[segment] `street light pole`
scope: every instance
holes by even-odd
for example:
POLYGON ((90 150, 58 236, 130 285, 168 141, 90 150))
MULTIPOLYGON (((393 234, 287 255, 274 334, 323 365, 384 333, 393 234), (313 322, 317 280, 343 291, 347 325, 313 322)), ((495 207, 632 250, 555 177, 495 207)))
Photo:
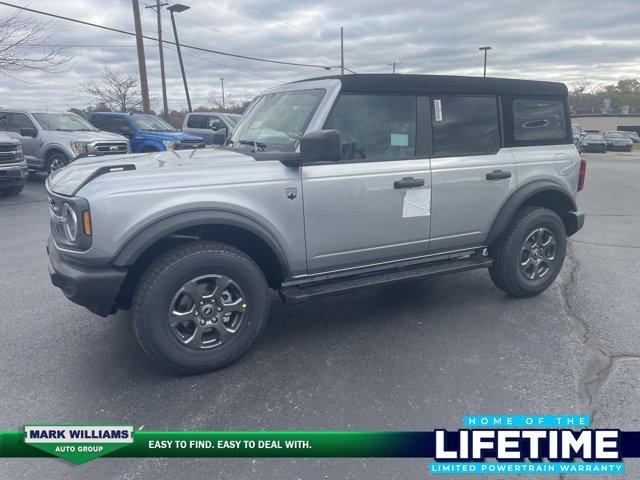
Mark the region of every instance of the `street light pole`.
POLYGON ((341 41, 341 75, 345 75, 344 52, 344 38, 343 34, 344 30, 342 26, 340 29, 341 41))
POLYGON ((166 85, 165 66, 164 62, 163 47, 162 33, 161 10, 162 7, 169 4, 165 2, 162 4, 160 0, 156 0, 156 5, 150 5, 145 7, 148 8, 155 9, 157 16, 157 28, 159 52, 159 56, 161 76, 162 95, 163 103, 163 114, 166 120, 169 114, 168 107, 168 103, 166 85))
POLYGON ((487 51, 492 49, 491 48, 490 46, 486 46, 484 47, 480 47, 479 50, 484 51, 484 62, 483 77, 486 77, 487 57, 487 51))
POLYGON ((392 66, 392 73, 395 74, 396 72, 396 67, 402 65, 402 63, 394 61, 392 62, 387 64, 387 65, 392 66))
POLYGON ((220 78, 222 90, 222 102, 223 110, 226 110, 225 98, 224 85, 224 77, 223 77, 221 78, 220 78))
POLYGON ((173 30, 181 71, 187 102, 189 112, 192 112, 192 107, 188 87, 184 66, 175 20, 174 13, 178 13, 189 9, 190 7, 180 4, 175 4, 166 8, 170 11, 173 30))

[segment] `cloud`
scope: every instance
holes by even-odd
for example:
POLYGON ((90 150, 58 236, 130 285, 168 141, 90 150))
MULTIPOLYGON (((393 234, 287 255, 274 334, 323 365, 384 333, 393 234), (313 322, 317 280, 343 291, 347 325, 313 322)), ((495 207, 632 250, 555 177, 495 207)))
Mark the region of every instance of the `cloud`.
MULTIPOLYGON (((394 60, 401 63, 398 71, 405 73, 480 75, 482 70, 482 55, 478 46, 490 45, 488 75, 569 82, 584 78, 600 83, 612 83, 622 78, 640 77, 640 1, 621 0, 607 6, 596 1, 454 1, 410 0, 391 2, 387 0, 325 0, 321 2, 278 0, 234 1, 184 0, 192 9, 176 15, 181 42, 224 51, 288 61, 334 66, 340 63, 339 28, 345 27, 345 56, 347 67, 359 72, 389 72, 388 63, 394 60)), ((50 43, 70 45, 66 53, 74 58, 66 71, 54 74, 38 72, 19 72, 20 81, 0 77, 0 105, 17 107, 63 109, 86 106, 89 101, 78 92, 78 84, 99 76, 104 66, 135 74, 138 68, 134 38, 53 19, 50 43)), ((196 105, 206 105, 209 95, 220 96, 220 78, 224 76, 226 93, 235 96, 254 95, 269 87, 292 80, 327 74, 324 70, 261 63, 184 49, 184 57, 192 101, 196 105)), ((127 30, 134 31, 130 0, 77 0, 73 2, 39 0, 34 8, 127 30)), ((175 49, 167 47, 165 51, 169 104, 172 109, 186 108, 186 103, 175 49)), ((146 40, 145 45, 150 89, 153 96, 160 97, 159 64, 157 42, 146 40)), ((156 36, 156 16, 141 0, 143 29, 146 35, 156 36)), ((165 39, 173 40, 169 14, 163 13, 163 32, 165 39)), ((12 8, 0 6, 0 18, 10 15, 12 8)))

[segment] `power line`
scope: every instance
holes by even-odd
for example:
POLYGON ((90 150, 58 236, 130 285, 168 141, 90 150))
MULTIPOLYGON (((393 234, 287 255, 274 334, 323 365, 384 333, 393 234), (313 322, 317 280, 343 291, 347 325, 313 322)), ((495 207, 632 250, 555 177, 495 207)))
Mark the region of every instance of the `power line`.
MULTIPOLYGON (((237 58, 276 64, 295 66, 301 67, 318 68, 328 70, 330 67, 322 65, 291 62, 237 54, 210 49, 191 45, 181 44, 181 47, 199 51, 237 58)), ((42 11, 5 2, 0 1, 0 5, 3 5, 38 14, 51 17, 106 30, 131 36, 135 36, 135 33, 120 29, 97 24, 73 18, 42 11)), ((158 38, 144 35, 142 37, 146 39, 158 42, 158 38)), ((175 45, 175 42, 163 39, 162 42, 166 44, 175 45)))

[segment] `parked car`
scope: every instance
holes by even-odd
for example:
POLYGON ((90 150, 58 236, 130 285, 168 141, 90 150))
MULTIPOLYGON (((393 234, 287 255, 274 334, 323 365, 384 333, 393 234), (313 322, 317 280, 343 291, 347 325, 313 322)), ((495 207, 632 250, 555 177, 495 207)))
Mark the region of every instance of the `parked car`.
POLYGON ((182 132, 202 137, 206 145, 223 144, 232 133, 241 116, 242 115, 214 112, 193 112, 187 113, 183 121, 182 132), (215 131, 221 134, 214 138, 215 131))
POLYGON ((20 142, 0 133, 0 195, 18 195, 23 189, 25 181, 28 175, 28 166, 25 158, 23 154, 20 142))
POLYGON ((607 150, 607 142, 604 134, 598 133, 585 133, 581 138, 579 142, 578 147, 581 152, 596 152, 605 153, 607 150))
POLYGON ((200 148, 204 148, 205 144, 201 137, 179 132, 165 120, 155 115, 145 114, 110 112, 96 112, 88 115, 87 119, 94 126, 103 130, 119 134, 128 139, 132 152, 136 153, 200 148))
POLYGON ((20 141, 25 156, 30 170, 51 172, 68 164, 79 155, 101 155, 120 154, 129 152, 129 146, 127 141, 123 136, 97 130, 80 116, 70 112, 48 112, 30 111, 4 108, 0 110, 0 132, 20 141))
POLYGON ((637 132, 633 131, 622 131, 618 130, 618 132, 626 135, 631 139, 633 143, 640 143, 640 137, 637 132))
POLYGON ((616 149, 628 151, 630 152, 633 146, 633 142, 629 136, 623 133, 615 131, 607 132, 605 138, 606 136, 607 149, 611 150, 616 149))
POLYGON ((120 309, 132 309, 134 329, 142 348, 159 364, 185 375, 219 368, 241 357, 264 328, 271 299, 268 288, 276 290, 287 303, 358 289, 486 267, 495 286, 516 297, 533 297, 549 287, 561 270, 569 237, 582 227, 585 216, 576 209, 576 194, 583 186, 587 167, 573 144, 566 85, 558 83, 470 77, 359 74, 312 79, 275 87, 258 97, 241 119, 225 149, 179 151, 104 160, 82 159, 49 177, 46 187, 51 199, 51 234, 48 246, 51 280, 73 301, 104 317, 120 309), (501 118, 509 119, 509 128, 501 128, 501 118))
POLYGON ((574 144, 577 146, 579 142, 582 132, 581 126, 577 124, 572 124, 572 132, 574 144))

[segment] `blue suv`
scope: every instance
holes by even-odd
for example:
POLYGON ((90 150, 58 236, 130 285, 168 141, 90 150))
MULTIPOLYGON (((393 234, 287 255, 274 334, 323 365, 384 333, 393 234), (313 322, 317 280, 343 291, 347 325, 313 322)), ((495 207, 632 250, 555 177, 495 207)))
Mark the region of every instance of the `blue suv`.
POLYGON ((204 148, 206 144, 201 137, 181 133, 163 119, 155 115, 147 114, 108 112, 96 112, 88 115, 87 120, 94 126, 100 130, 119 134, 125 136, 129 141, 131 151, 135 153, 159 151, 204 148))

